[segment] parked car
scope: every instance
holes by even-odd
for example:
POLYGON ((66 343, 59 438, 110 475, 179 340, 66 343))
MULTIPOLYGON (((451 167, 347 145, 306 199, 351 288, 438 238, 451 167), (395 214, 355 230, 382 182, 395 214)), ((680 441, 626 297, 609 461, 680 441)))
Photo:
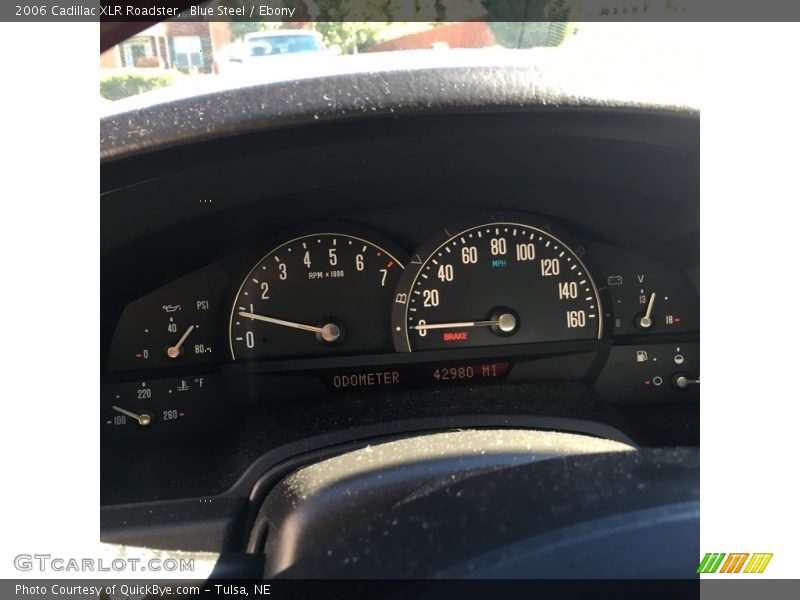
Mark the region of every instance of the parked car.
POLYGON ((323 52, 327 50, 323 42, 321 35, 318 31, 290 29, 249 33, 244 36, 244 46, 246 50, 246 57, 253 58, 311 52, 323 52))
POLYGON ((318 60, 321 54, 330 52, 323 42, 322 35, 317 31, 294 29, 256 32, 245 35, 243 40, 221 46, 216 55, 212 68, 213 73, 225 75, 244 73, 273 72, 287 66, 287 61, 295 65, 297 60, 304 60, 308 57, 318 60))

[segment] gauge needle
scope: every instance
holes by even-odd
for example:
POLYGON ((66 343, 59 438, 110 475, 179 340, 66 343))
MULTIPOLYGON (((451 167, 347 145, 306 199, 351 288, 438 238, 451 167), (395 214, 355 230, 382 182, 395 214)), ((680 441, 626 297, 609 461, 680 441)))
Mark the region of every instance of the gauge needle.
POLYGON ((499 321, 497 320, 486 320, 484 321, 471 321, 463 322, 441 323, 418 325, 413 326, 412 329, 419 330, 426 329, 448 329, 455 328, 480 327, 498 325, 499 321))
POLYGON ((640 318, 639 325, 643 328, 650 328, 653 324, 651 316, 654 304, 656 297, 656 292, 651 293, 646 312, 644 316, 640 318))
POLYGON ((184 333, 179 340, 174 346, 167 348, 167 354, 170 358, 174 359, 180 357, 180 351, 181 347, 187 338, 196 326, 192 324, 184 333))
POLYGON ((495 326, 503 332, 509 332, 514 330, 516 326, 516 317, 510 313, 503 313, 493 320, 486 320, 459 322, 426 324, 413 326, 412 329, 418 330, 441 329, 449 329, 473 327, 486 327, 495 326))
POLYGON ((328 323, 320 327, 274 318, 240 310, 239 316, 278 325, 311 332, 318 334, 323 341, 330 342, 334 342, 340 337, 341 333, 340 327, 332 323, 328 323))
POLYGON ((146 414, 138 415, 134 413, 121 408, 113 404, 112 409, 122 414, 130 417, 134 419, 142 426, 146 426, 150 424, 151 420, 150 415, 146 414))

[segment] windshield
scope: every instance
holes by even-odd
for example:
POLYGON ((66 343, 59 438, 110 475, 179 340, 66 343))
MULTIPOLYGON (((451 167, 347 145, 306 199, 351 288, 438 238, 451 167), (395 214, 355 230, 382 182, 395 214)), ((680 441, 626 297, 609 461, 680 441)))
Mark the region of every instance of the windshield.
POLYGON ((505 65, 556 70, 568 80, 574 71, 575 82, 589 93, 600 93, 609 88, 636 96, 644 89, 658 93, 658 100, 693 104, 693 98, 687 97, 699 88, 699 40, 697 24, 678 23, 546 22, 497 22, 475 21, 449 22, 351 22, 313 21, 285 23, 265 22, 206 21, 190 22, 178 20, 160 22, 100 54, 100 93, 107 113, 199 94, 225 88, 353 72, 370 73, 390 70, 458 66, 505 65))
POLYGON ((258 36, 248 38, 247 42, 250 46, 249 50, 251 56, 288 54, 306 52, 325 51, 323 46, 315 37, 304 35, 275 35, 273 36, 258 36))

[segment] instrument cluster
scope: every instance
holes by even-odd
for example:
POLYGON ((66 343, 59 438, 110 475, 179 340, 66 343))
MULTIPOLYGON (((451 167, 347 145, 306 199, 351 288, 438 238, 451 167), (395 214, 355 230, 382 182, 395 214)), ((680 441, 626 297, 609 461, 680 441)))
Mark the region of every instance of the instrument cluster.
POLYGON ((108 350, 101 425, 117 439, 170 437, 181 432, 195 433, 225 421, 237 407, 267 396, 274 399, 314 393, 520 381, 577 380, 596 382, 615 403, 643 397, 659 402, 683 399, 695 393, 699 379, 699 294, 693 274, 615 246, 575 235, 536 215, 514 212, 496 212, 445 225, 418 248, 404 248, 381 233, 345 222, 309 224, 298 230, 283 232, 183 276, 129 303, 122 311, 108 350))

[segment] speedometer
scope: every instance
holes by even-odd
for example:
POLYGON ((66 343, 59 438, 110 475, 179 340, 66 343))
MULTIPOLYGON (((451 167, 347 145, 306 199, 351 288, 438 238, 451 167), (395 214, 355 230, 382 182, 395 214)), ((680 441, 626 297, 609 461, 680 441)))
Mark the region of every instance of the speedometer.
POLYGON ((229 341, 232 359, 343 354, 391 350, 392 342, 389 327, 391 297, 403 268, 397 252, 385 249, 389 243, 370 241, 376 238, 371 234, 342 233, 339 227, 332 232, 313 233, 292 239, 268 251, 246 275, 234 300, 229 323, 229 341))
POLYGON ((548 226, 533 223, 527 217, 516 217, 492 222, 486 220, 450 231, 446 229, 421 249, 399 282, 393 305, 392 328, 396 350, 407 352, 421 350, 590 339, 602 337, 602 308, 595 283, 578 253, 548 226))

